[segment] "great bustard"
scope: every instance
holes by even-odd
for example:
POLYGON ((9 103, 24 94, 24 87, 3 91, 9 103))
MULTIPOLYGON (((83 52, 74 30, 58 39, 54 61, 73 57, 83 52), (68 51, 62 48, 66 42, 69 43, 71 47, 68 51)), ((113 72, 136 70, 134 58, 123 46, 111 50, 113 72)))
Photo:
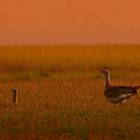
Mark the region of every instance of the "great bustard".
POLYGON ((109 70, 106 69, 101 71, 105 76, 105 87, 104 94, 108 101, 109 101, 114 104, 118 103, 122 104, 122 101, 124 101, 129 98, 137 94, 137 90, 138 88, 139 90, 140 86, 133 86, 135 87, 129 86, 130 87, 124 86, 111 86, 110 79, 110 74, 109 70))

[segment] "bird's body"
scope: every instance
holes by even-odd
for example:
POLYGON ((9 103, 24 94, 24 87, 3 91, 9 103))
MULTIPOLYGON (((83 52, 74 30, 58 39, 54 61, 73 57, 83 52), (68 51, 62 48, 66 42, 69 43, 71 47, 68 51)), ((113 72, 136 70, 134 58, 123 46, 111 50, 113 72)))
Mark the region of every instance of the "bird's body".
POLYGON ((119 103, 121 103, 127 99, 137 94, 137 90, 138 88, 139 90, 140 86, 133 86, 135 87, 129 86, 111 86, 110 79, 110 72, 107 70, 102 70, 104 71, 100 71, 105 74, 106 80, 104 94, 107 100, 114 104, 119 103))

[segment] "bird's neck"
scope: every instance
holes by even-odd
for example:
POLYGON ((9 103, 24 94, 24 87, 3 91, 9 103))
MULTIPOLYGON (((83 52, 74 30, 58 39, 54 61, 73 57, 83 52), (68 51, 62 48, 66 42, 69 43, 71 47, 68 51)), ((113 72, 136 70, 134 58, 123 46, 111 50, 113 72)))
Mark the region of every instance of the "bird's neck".
POLYGON ((110 80, 110 76, 109 75, 105 75, 105 81, 106 79, 105 84, 105 89, 109 88, 111 85, 110 80))

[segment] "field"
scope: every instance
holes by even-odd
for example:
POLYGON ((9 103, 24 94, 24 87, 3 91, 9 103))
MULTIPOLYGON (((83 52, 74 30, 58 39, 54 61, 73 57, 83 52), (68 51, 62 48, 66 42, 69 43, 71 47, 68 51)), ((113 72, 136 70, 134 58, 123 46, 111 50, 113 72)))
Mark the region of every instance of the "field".
POLYGON ((111 69, 111 81, 113 85, 140 85, 140 45, 113 45, 111 46, 105 45, 103 46, 39 46, 26 46, 0 47, 0 139, 3 140, 23 140, 21 139, 32 140, 140 140, 140 93, 123 104, 123 106, 117 105, 115 107, 106 100, 103 94, 104 88, 104 76, 99 71, 105 68, 111 69), (17 88, 19 92, 17 105, 13 105, 11 99, 11 88, 17 88))

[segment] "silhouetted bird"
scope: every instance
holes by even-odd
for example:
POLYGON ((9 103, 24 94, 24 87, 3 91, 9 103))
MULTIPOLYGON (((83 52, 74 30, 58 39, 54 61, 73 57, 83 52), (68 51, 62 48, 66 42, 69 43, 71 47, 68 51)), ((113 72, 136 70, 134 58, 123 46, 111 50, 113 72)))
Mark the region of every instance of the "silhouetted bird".
POLYGON ((13 95, 12 102, 14 103, 18 103, 17 102, 18 90, 15 88, 12 89, 13 95))

